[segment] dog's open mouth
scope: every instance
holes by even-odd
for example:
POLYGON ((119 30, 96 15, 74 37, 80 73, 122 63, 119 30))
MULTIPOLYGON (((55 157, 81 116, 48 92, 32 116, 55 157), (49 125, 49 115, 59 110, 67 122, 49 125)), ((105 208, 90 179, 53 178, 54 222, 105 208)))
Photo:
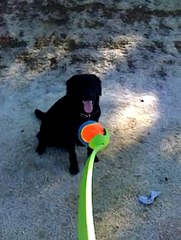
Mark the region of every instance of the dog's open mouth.
POLYGON ((84 109, 85 112, 87 113, 91 113, 93 110, 93 101, 87 100, 85 101, 83 101, 84 109))

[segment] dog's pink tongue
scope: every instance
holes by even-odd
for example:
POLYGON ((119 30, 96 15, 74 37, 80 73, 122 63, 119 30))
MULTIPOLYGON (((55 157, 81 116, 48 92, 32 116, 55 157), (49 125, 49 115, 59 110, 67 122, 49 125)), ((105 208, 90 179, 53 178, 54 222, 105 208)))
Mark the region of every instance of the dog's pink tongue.
POLYGON ((93 110, 93 105, 92 101, 84 101, 84 111, 87 113, 91 113, 93 110))

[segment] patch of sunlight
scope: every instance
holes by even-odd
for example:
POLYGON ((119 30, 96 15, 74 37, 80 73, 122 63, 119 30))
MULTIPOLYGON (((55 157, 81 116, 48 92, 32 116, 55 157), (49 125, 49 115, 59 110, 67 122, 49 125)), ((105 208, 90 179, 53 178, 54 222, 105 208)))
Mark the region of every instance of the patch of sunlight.
POLYGON ((127 58, 126 58, 129 53, 135 50, 137 45, 141 42, 144 41, 144 37, 137 35, 132 35, 124 37, 122 37, 122 35, 114 38, 107 42, 107 45, 100 47, 96 53, 97 57, 95 58, 101 60, 97 62, 96 66, 94 63, 92 71, 97 70, 94 72, 99 72, 101 76, 101 74, 106 74, 112 70, 114 70, 116 65, 117 65, 121 64, 121 68, 125 68, 127 65, 127 58))
POLYGON ((118 106, 115 113, 110 120, 112 124, 113 128, 113 134, 116 139, 117 137, 117 144, 124 146, 131 144, 141 138, 142 138, 149 133, 149 129, 156 123, 159 117, 159 101, 156 95, 152 93, 143 94, 130 92, 129 94, 130 96, 125 100, 123 100, 125 104, 120 104, 120 107, 118 106))

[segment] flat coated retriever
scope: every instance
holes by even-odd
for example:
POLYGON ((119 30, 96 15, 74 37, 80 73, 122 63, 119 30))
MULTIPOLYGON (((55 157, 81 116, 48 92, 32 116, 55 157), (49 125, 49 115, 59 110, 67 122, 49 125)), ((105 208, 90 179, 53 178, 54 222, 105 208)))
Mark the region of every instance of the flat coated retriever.
MULTIPOLYGON (((43 112, 37 109, 35 111, 35 116, 41 120, 40 132, 38 132, 37 137, 39 141, 36 151, 38 154, 42 154, 46 149, 46 147, 56 146, 59 147, 64 147, 68 151, 69 155, 70 165, 69 170, 71 174, 77 174, 79 170, 75 149, 75 145, 81 145, 81 144, 78 138, 78 130, 81 124, 88 120, 93 120, 98 122, 101 112, 99 104, 99 98, 101 95, 101 83, 100 79, 96 76, 92 74, 82 74, 80 75, 75 75, 69 79, 66 83, 66 95, 58 100, 47 112, 43 112)), ((87 149, 88 156, 93 151, 89 148, 87 149)), ((98 161, 98 158, 95 159, 98 161)))

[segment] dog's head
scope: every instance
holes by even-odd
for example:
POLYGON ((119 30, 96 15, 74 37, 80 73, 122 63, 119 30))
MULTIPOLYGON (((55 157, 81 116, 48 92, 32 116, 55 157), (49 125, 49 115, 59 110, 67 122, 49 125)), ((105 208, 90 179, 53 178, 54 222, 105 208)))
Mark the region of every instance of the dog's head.
POLYGON ((67 84, 67 97, 68 95, 73 102, 74 100, 74 105, 79 105, 80 108, 86 113, 91 114, 99 103, 99 96, 101 96, 102 89, 101 88, 101 82, 99 78, 94 75, 90 74, 83 74, 81 75, 75 75, 68 80, 66 84, 67 84))

